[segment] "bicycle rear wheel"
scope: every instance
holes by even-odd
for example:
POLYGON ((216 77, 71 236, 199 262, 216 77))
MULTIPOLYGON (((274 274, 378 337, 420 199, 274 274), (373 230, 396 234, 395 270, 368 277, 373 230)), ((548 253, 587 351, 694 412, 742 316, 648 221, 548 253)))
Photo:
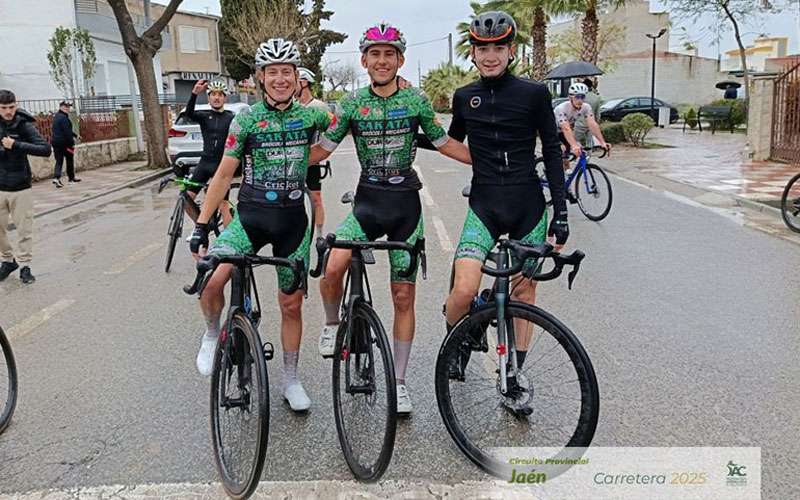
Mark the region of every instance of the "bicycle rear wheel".
POLYGON ((9 342, 1 327, 0 330, 0 435, 8 427, 16 405, 17 397, 17 374, 15 361, 9 342))
POLYGON ((336 348, 333 360, 332 384, 335 419, 339 440, 346 462, 357 479, 368 482, 377 481, 387 469, 393 453, 397 418, 396 384, 393 360, 384 328, 374 310, 365 302, 357 302, 348 321, 342 323, 337 334, 336 348), (347 322, 352 324, 352 340, 347 344, 347 322))
POLYGON ((184 213, 183 198, 179 197, 176 203, 169 222, 168 233, 167 251, 165 265, 165 272, 169 273, 177 242, 182 235, 183 219, 184 213))
POLYGON ((781 213, 784 221, 791 230, 796 232, 800 232, 800 174, 797 174, 788 182, 783 192, 781 200, 781 213))
POLYGON ((612 203, 612 191, 611 184, 605 172, 599 166, 592 164, 587 164, 586 169, 578 172, 575 182, 575 195, 580 209, 587 218, 593 221, 599 221, 605 218, 610 211, 612 203))
MULTIPOLYGON (((599 412, 599 394, 595 374, 588 356, 574 334, 554 317, 537 307, 514 302, 506 307, 506 323, 509 336, 515 338, 520 348, 527 347, 527 354, 518 374, 507 378, 509 392, 501 395, 498 348, 507 349, 497 345, 497 315, 495 303, 490 302, 463 318, 446 337, 439 351, 435 371, 435 384, 438 407, 446 428, 460 450, 473 462, 485 471, 499 478, 510 480, 513 468, 520 472, 522 466, 510 464, 510 458, 522 456, 531 457, 531 451, 518 450, 535 448, 549 454, 543 457, 562 458, 572 456, 590 444, 596 428, 599 412)), ((548 479, 563 472, 568 467, 556 466, 547 471, 548 479)), ((537 471, 542 471, 542 465, 536 465, 537 471)))
POLYGON ((264 352, 259 336, 247 316, 242 313, 234 313, 229 325, 222 333, 216 351, 211 382, 211 424, 215 462, 226 493, 234 499, 248 498, 256 488, 261 475, 268 442, 269 422, 269 391, 267 370, 264 352))

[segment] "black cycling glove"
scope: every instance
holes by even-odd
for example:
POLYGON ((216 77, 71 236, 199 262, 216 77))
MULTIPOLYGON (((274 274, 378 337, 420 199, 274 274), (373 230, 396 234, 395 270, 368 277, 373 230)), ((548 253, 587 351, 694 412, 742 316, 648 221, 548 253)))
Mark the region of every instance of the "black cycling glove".
POLYGON ((548 231, 548 236, 555 236, 556 244, 561 245, 565 244, 569 236, 569 230, 567 214, 566 210, 560 211, 555 214, 550 224, 548 231))
POLYGON ((190 251, 194 254, 199 254, 201 246, 207 248, 209 244, 208 234, 209 232, 209 228, 207 223, 197 223, 190 239, 190 251))

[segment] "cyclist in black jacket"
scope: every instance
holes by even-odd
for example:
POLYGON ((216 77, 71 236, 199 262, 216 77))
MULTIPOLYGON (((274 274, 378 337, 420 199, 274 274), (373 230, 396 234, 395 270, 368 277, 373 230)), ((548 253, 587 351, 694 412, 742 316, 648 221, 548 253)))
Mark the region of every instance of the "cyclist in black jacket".
MULTIPOLYGON (((569 233, 560 146, 548 89, 542 84, 514 76, 507 69, 515 54, 514 40, 516 32, 514 20, 507 13, 492 11, 479 15, 470 25, 471 56, 481 75, 480 80, 457 90, 453 99, 453 118, 449 131, 450 136, 462 142, 467 136, 473 164, 473 176, 467 216, 455 256, 453 288, 446 304, 448 330, 467 312, 481 282, 481 266, 501 235, 531 243, 542 243, 547 235, 555 236, 557 245, 565 244, 569 233), (541 141, 546 173, 552 196, 554 213, 548 229, 546 203, 535 169, 535 148, 537 134, 541 141)), ((514 288, 514 299, 532 303, 535 299, 535 283, 527 281, 514 288)), ((529 338, 517 338, 519 366, 522 366, 529 338)))
MULTIPOLYGON (((184 115, 199 124, 203 139, 203 150, 200 161, 192 173, 191 180, 200 184, 207 184, 215 173, 222 159, 230 124, 236 114, 231 111, 224 109, 228 89, 226 84, 221 81, 208 82, 207 80, 199 80, 194 86, 185 110, 184 115), (197 95, 204 91, 208 92, 208 100, 211 110, 195 110, 197 95)), ((219 207, 223 217, 223 221, 226 226, 233 219, 227 201, 225 201, 219 207)), ((199 191, 199 187, 189 188, 190 196, 194 199, 199 191)))

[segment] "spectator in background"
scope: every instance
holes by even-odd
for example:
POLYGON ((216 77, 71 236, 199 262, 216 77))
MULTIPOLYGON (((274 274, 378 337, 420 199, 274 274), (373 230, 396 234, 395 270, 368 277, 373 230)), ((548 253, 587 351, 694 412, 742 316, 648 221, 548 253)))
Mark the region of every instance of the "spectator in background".
POLYGON ((67 169, 67 174, 69 182, 80 182, 81 180, 75 177, 74 158, 75 139, 77 136, 73 131, 71 122, 69 118, 69 114, 72 104, 66 101, 62 101, 59 106, 59 110, 54 117, 52 127, 52 135, 51 142, 55 159, 55 168, 54 177, 52 181, 57 188, 64 187, 61 181, 62 169, 65 158, 66 159, 67 169))
POLYGON ((31 186, 32 175, 27 155, 50 157, 51 147, 34 126, 35 120, 29 113, 17 108, 15 96, 10 90, 0 90, 0 262, 0 281, 5 280, 21 263, 20 278, 24 284, 34 283, 35 279, 29 267, 32 257, 33 202, 31 186), (13 249, 8 241, 7 232, 9 217, 16 225, 19 240, 17 257, 19 264, 15 260, 13 249))
POLYGON ((738 98, 738 90, 735 86, 731 85, 730 85, 726 87, 724 94, 724 99, 727 99, 734 100, 738 98))
MULTIPOLYGON (((579 143, 585 148, 591 148, 593 144, 592 136, 589 129, 588 125, 583 117, 579 115, 574 128, 574 134, 579 143)), ((584 102, 591 106, 593 114, 599 120, 600 114, 599 109, 602 99, 594 87, 594 81, 590 78, 586 78, 582 81, 589 89, 584 102)))

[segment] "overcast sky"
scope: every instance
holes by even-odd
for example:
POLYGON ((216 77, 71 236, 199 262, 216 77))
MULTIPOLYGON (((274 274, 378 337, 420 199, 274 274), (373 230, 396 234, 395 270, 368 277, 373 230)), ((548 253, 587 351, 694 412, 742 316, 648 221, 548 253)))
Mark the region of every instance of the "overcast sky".
MULTIPOLYGON (((423 76, 430 69, 447 60, 447 34, 452 31, 454 43, 458 40, 455 28, 458 22, 468 19, 471 12, 468 0, 371 0, 367 2, 359 0, 327 0, 326 8, 335 12, 327 27, 348 34, 348 39, 342 44, 329 47, 324 60, 330 63, 336 61, 351 61, 359 67, 357 61, 358 56, 357 49, 358 40, 362 31, 367 25, 384 19, 402 30, 409 44, 441 39, 411 47, 407 51, 406 64, 400 73, 416 83, 418 63, 423 76)), ((790 36, 790 51, 798 53, 798 19, 797 8, 778 16, 770 16, 757 23, 743 28, 745 41, 749 44, 760 32, 774 36, 790 36)), ((715 35, 691 26, 689 30, 691 38, 699 41, 700 55, 716 58, 719 50, 714 43, 715 35)), ((180 9, 220 14, 218 0, 184 0, 180 9)), ((672 31, 671 48, 679 48, 682 42, 680 26, 687 24, 673 18, 675 26, 672 31)), ((722 52, 736 47, 732 34, 726 34, 720 43, 722 52)), ((663 11, 664 0, 651 0, 651 12, 663 11)))

